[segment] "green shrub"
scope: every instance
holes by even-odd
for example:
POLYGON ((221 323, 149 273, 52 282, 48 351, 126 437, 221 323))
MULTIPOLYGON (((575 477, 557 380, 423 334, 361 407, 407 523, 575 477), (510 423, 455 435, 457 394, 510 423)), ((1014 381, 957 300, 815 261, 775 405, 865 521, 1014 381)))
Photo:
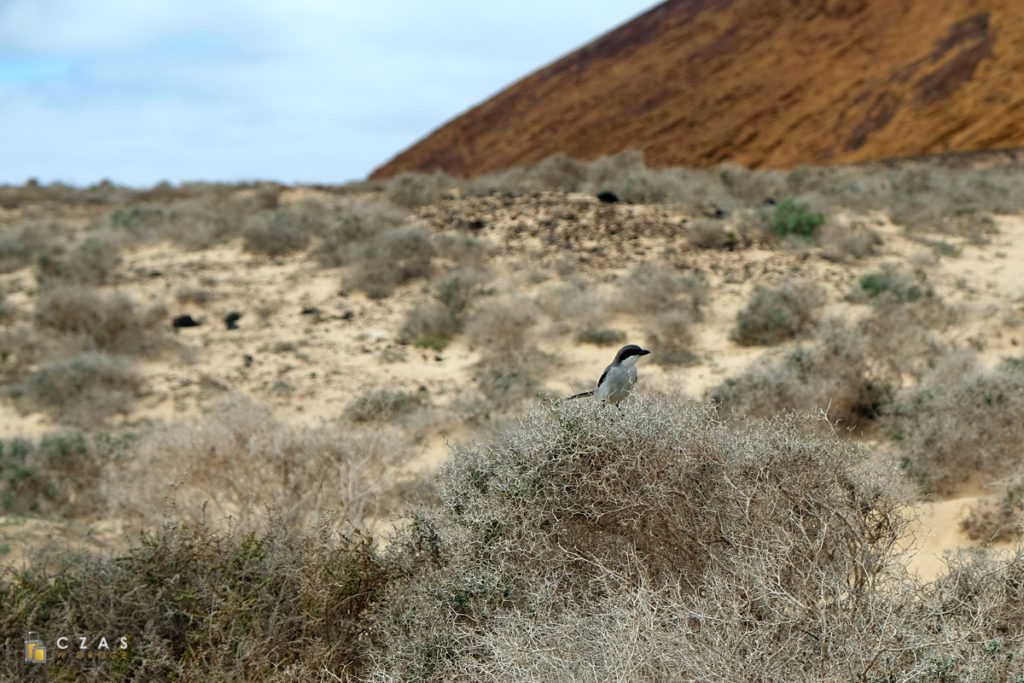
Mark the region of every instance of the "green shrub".
POLYGON ((776 206, 774 217, 774 229, 777 234, 782 237, 793 235, 804 240, 809 241, 813 238, 817 230, 825 221, 823 214, 811 214, 806 204, 798 204, 792 199, 785 199, 776 206))

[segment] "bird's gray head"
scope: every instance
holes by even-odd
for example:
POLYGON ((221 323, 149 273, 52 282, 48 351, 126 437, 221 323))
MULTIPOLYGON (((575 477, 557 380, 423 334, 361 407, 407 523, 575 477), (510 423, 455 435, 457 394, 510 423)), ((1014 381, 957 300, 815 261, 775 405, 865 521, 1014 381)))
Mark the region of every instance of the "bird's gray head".
POLYGON ((635 344, 630 344, 621 348, 616 354, 614 364, 633 364, 642 356, 649 354, 651 352, 635 344))

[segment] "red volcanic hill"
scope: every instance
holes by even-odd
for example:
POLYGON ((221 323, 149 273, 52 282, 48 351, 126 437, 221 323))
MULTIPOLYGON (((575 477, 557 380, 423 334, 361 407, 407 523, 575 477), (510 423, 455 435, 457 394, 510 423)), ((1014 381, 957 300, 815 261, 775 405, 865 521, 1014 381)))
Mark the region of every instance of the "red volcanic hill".
POLYGON ((534 163, 558 151, 585 160, 631 148, 644 150, 648 164, 702 166, 730 160, 751 167, 787 167, 1024 145, 1024 4, 1017 0, 670 0, 525 78, 448 123, 377 169, 370 177, 383 178, 399 172, 443 170, 457 176, 471 176, 502 168, 534 163))

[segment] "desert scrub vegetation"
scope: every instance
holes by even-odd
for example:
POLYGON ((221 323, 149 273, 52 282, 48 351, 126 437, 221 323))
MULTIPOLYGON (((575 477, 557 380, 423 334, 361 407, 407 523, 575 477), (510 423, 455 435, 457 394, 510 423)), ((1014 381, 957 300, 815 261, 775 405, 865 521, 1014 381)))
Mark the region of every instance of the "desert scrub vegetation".
POLYGON ((576 337, 577 342, 583 344, 590 344, 598 346, 616 346, 624 344, 626 339, 626 334, 624 331, 615 329, 605 329, 587 328, 579 332, 576 337))
POLYGON ((488 275, 486 271, 469 266, 454 268, 436 277, 430 287, 431 298, 427 302, 411 307, 405 317, 398 339, 400 343, 442 351, 455 336, 463 331, 474 302, 480 297, 491 292, 486 286, 488 275))
POLYGON ((298 211, 277 209, 272 211, 263 211, 248 218, 243 233, 243 247, 247 252, 275 257, 307 249, 310 243, 312 234, 317 227, 309 224, 308 216, 298 211))
POLYGON ((442 172, 431 173, 408 172, 397 175, 387 181, 384 192, 385 197, 394 204, 410 209, 439 202, 444 193, 459 185, 458 180, 442 172))
POLYGON ((534 326, 537 316, 537 305, 530 299, 516 295, 503 295, 490 300, 487 306, 478 307, 467 322, 466 333, 469 345, 481 351, 481 358, 475 369, 475 379, 478 387, 491 404, 503 407, 508 407, 536 394, 538 387, 538 376, 546 362, 546 356, 536 347, 534 326))
MULTIPOLYGON (((794 415, 758 426, 719 420, 710 408, 673 397, 639 397, 619 419, 609 421, 606 406, 563 402, 534 409, 493 442, 458 450, 440 473, 440 506, 415 513, 389 550, 403 571, 386 588, 372 618, 379 635, 373 655, 377 675, 403 679, 571 679, 586 672, 598 679, 679 677, 736 680, 755 670, 777 679, 849 678, 913 667, 914 650, 906 642, 893 653, 876 641, 881 633, 913 626, 904 610, 911 605, 895 544, 906 524, 886 472, 874 469, 866 454, 833 438, 811 437, 794 415), (909 600, 894 616, 897 599, 909 600)), ((928 641, 927 629, 919 628, 908 638, 917 645, 928 641)))
POLYGON ((819 284, 805 280, 787 280, 774 287, 756 286, 752 296, 746 307, 738 313, 736 326, 730 334, 733 340, 744 346, 773 344, 807 334, 819 320, 826 297, 819 284))
POLYGON ((136 400, 144 391, 143 379, 130 361, 122 357, 95 352, 90 352, 77 356, 52 362, 27 375, 23 380, 9 387, 8 392, 22 412, 42 411, 47 413, 58 423, 90 429, 100 428, 108 417, 116 413, 127 414, 136 400))
POLYGON ((157 426, 139 435, 134 458, 119 467, 119 476, 103 488, 114 513, 151 529, 173 509, 174 519, 223 526, 229 518, 245 529, 254 529, 270 512, 299 529, 331 510, 343 510, 351 523, 365 528, 372 518, 378 519, 397 501, 390 494, 393 472, 410 454, 406 439, 398 428, 388 428, 376 423, 363 428, 345 419, 313 425, 293 425, 276 418, 267 407, 235 396, 202 417, 157 426))
POLYGON ((961 522, 961 529, 972 540, 983 543, 1013 542, 1020 539, 1024 534, 1024 478, 1017 475, 1009 481, 1000 483, 1000 492, 996 496, 982 499, 970 507, 967 515, 961 522))
MULTIPOLYGON (((201 524, 168 524, 139 536, 130 551, 118 557, 63 557, 52 569, 40 563, 21 571, 0 569, 0 598, 5 606, 0 617, 0 635, 6 643, 21 643, 27 631, 40 631, 54 656, 57 634, 88 634, 98 640, 101 635, 111 642, 110 658, 104 660, 52 659, 45 665, 47 674, 55 679, 98 681, 159 680, 315 680, 348 677, 366 667, 365 614, 390 576, 366 534, 339 535, 332 530, 341 523, 299 528, 271 519, 262 530, 217 529, 201 524), (128 637, 127 649, 120 651, 118 638, 128 637)), ((37 672, 9 647, 0 668, 0 676, 7 680, 28 680, 37 672)))
POLYGON ((95 438, 76 431, 49 433, 37 441, 20 438, 0 441, 0 513, 12 514, 54 515, 79 518, 95 514, 101 505, 95 494, 99 478, 107 459, 101 444, 109 439, 102 437, 95 438))
POLYGON ((65 284, 72 286, 97 286, 107 284, 121 263, 120 245, 116 239, 109 234, 89 235, 71 251, 64 253, 59 249, 39 254, 36 259, 36 272, 40 284, 47 287, 65 284))
POLYGON ((794 236, 810 242, 814 237, 817 231, 825 221, 824 215, 820 213, 812 213, 807 204, 801 204, 790 198, 779 202, 775 209, 774 214, 773 226, 776 234, 782 237, 794 236))
POLYGON ((366 242, 376 234, 399 227, 408 222, 410 217, 408 211, 379 196, 373 196, 365 199, 354 199, 341 204, 324 221, 317 233, 320 239, 313 252, 319 263, 326 267, 338 267, 350 264, 358 258, 366 242))
POLYGON ((425 386, 415 392, 405 391, 393 391, 384 389, 374 390, 365 393, 358 398, 345 410, 345 417, 354 422, 390 422, 401 416, 406 415, 429 405, 429 399, 425 386))
POLYGON ((33 265, 39 258, 61 252, 64 242, 73 238, 76 231, 73 225, 57 220, 28 219, 20 221, 13 226, 0 231, 0 274, 12 272, 33 265))
POLYGON ((890 409, 887 419, 888 430, 896 442, 903 466, 926 492, 947 496, 954 494, 961 485, 979 476, 990 482, 1008 477, 1019 471, 1024 461, 1024 453, 1021 449, 1021 416, 1024 412, 1024 372, 1012 362, 1005 362, 992 369, 984 368, 972 354, 956 353, 943 358, 918 384, 903 391, 890 409))
POLYGON ((364 246, 361 259, 355 262, 344 280, 345 286, 361 290, 372 299, 382 299, 390 296, 395 286, 430 275, 431 260, 436 254, 429 228, 422 225, 409 225, 378 233, 364 246))
MULTIPOLYGON (((226 524, 208 513, 146 529, 119 555, 66 555, 0 571, 0 637, 19 646, 28 633, 131 635, 125 656, 106 661, 50 661, 49 674, 84 680, 256 680, 367 679, 396 680, 747 679, 751 673, 774 680, 1006 680, 1021 675, 1024 656, 1024 553, 1003 560, 979 551, 955 555, 937 580, 924 584, 904 571, 905 503, 890 466, 817 425, 821 419, 795 413, 758 423, 719 418, 712 407, 677 396, 640 395, 613 421, 597 402, 559 402, 535 406, 490 440, 458 448, 437 478, 438 499, 406 513, 388 546, 380 550, 360 527, 361 508, 306 500, 309 482, 296 480, 292 496, 309 515, 289 514, 271 502, 253 506, 264 511, 226 524)), ((259 414, 190 443, 183 424, 173 425, 161 439, 167 454, 217 449, 279 478, 283 470, 260 459, 259 453, 296 443, 259 414)), ((34 666, 13 655, 0 659, 0 677, 24 680, 34 666)), ((164 469, 147 505, 177 478, 164 469)), ((223 463, 200 464, 198 456, 185 456, 207 476, 223 463)), ((212 427, 234 420, 220 415, 205 418, 212 427)), ((306 441, 294 461, 315 451, 306 441)))
POLYGON ((166 330, 167 316, 166 309, 160 304, 145 307, 125 292, 102 293, 98 290, 86 287, 62 285, 42 291, 37 301, 34 319, 37 329, 54 331, 79 338, 88 349, 129 355, 150 354, 162 348, 167 342, 166 330))
POLYGON ((890 263, 882 265, 880 270, 867 273, 859 279, 859 289, 848 297, 855 301, 865 299, 872 303, 903 303, 914 302, 926 297, 932 297, 934 293, 927 281, 923 271, 912 272, 890 263))
POLYGON ((622 281, 622 293, 617 299, 627 311, 637 311, 645 313, 663 312, 672 309, 686 312, 692 315, 694 321, 701 320, 701 307, 707 303, 708 296, 705 282, 702 273, 683 273, 667 264, 643 263, 634 268, 622 281))
POLYGON ((875 350, 879 344, 894 343, 891 329, 889 338, 872 338, 866 333, 864 324, 851 325, 837 319, 824 320, 813 343, 782 354, 775 353, 760 358, 738 376, 729 378, 706 393, 706 398, 718 405, 723 414, 737 413, 751 417, 769 417, 780 411, 827 411, 828 416, 840 429, 861 428, 874 424, 891 401, 895 386, 899 386, 900 376, 899 369, 892 365, 876 362, 875 350))

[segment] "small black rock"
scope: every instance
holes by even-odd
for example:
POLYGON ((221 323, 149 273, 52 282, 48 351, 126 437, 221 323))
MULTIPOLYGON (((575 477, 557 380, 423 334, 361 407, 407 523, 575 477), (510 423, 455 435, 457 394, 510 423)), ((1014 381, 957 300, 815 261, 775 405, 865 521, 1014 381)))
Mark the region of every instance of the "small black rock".
POLYGON ((320 310, 316 307, 304 307, 301 312, 302 315, 316 315, 320 314, 320 310))
POLYGON ((243 356, 244 366, 248 368, 252 366, 254 360, 253 356, 249 354, 246 354, 243 356))
POLYGON ((237 321, 242 317, 242 314, 238 312, 230 312, 224 319, 225 324, 228 330, 233 330, 238 329, 237 321))
POLYGON ((774 197, 769 196, 762 199, 762 204, 768 206, 775 206, 777 203, 774 197))
POLYGON ((195 327, 200 325, 201 323, 195 320, 191 315, 186 314, 175 317, 172 322, 173 328, 195 327))
POLYGON ((347 310, 342 314, 341 318, 346 321, 351 320, 354 318, 354 314, 351 310, 347 310))
POLYGON ((615 203, 619 202, 618 196, 614 193, 610 191, 602 191, 596 195, 598 200, 603 203, 615 203))

